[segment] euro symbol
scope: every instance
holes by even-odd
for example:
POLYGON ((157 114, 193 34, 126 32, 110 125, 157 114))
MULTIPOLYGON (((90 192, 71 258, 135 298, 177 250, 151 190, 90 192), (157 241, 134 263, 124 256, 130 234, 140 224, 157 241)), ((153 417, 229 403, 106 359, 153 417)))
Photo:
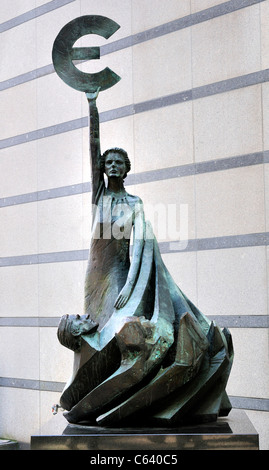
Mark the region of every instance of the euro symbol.
POLYGON ((96 15, 87 15, 74 19, 63 27, 54 42, 52 53, 53 64, 56 72, 63 81, 74 89, 88 93, 94 93, 99 87, 101 91, 109 88, 116 84, 121 78, 108 67, 97 73, 85 73, 76 68, 72 61, 75 60, 91 60, 100 58, 100 47, 82 47, 72 48, 76 41, 81 37, 88 34, 96 34, 107 39, 115 33, 120 27, 117 23, 107 17, 96 15))

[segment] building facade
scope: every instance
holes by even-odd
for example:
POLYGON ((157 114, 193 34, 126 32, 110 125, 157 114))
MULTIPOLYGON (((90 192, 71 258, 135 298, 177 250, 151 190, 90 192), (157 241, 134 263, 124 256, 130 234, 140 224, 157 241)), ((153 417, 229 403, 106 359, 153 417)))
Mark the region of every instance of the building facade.
POLYGON ((1 271, 0 296, 0 437, 18 440, 22 448, 28 448, 31 435, 37 433, 41 426, 54 418, 51 411, 72 371, 73 353, 59 344, 56 333, 60 315, 82 313, 84 281, 90 237, 91 207, 90 168, 88 154, 88 105, 85 95, 67 86, 54 71, 51 55, 53 43, 61 28, 74 18, 93 14, 107 16, 122 26, 108 41, 95 35, 82 37, 79 44, 101 46, 101 59, 77 65, 82 71, 95 72, 108 66, 122 78, 117 85, 101 93, 97 102, 100 115, 102 151, 114 146, 126 148, 133 168, 126 180, 126 190, 143 198, 148 218, 152 221, 165 263, 179 286, 209 318, 230 329, 233 337, 235 358, 227 388, 233 407, 244 409, 260 436, 260 449, 269 449, 269 357, 268 353, 269 189, 269 0, 99 0, 1 0, 0 26, 1 39, 0 101, 2 120, 0 138, 0 217, 0 267, 1 271))

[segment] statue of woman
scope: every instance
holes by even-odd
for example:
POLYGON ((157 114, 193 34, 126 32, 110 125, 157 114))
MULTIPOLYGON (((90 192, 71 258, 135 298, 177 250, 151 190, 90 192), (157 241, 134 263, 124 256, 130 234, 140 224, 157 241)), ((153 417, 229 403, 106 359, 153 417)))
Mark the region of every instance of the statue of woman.
POLYGON ((124 185, 124 180, 130 170, 131 166, 127 153, 121 148, 109 149, 101 156, 99 133, 99 118, 94 95, 87 94, 89 103, 90 127, 90 147, 92 178, 92 204, 94 208, 93 221, 93 226, 88 266, 85 284, 85 312, 89 313, 90 317, 99 323, 99 330, 103 327, 112 314, 114 307, 121 308, 126 304, 130 296, 137 278, 143 245, 144 216, 142 203, 141 199, 126 192, 124 185), (129 258, 131 232, 133 227, 134 233, 133 254, 131 265, 129 258), (107 177, 109 184, 105 188, 104 173, 107 177))
POLYGON ((61 343, 75 352, 73 373, 61 396, 61 406, 67 410, 64 414, 67 420, 74 423, 85 421, 92 424, 115 424, 127 418, 133 420, 146 413, 150 421, 170 423, 182 420, 189 412, 189 402, 197 404, 192 416, 216 416, 231 408, 225 390, 232 359, 232 349, 229 331, 221 331, 199 311, 175 284, 163 262, 150 224, 145 221, 143 204, 140 198, 129 194, 124 187, 124 181, 131 166, 127 153, 121 148, 112 148, 101 154, 99 130, 99 118, 96 102, 98 92, 92 94, 86 93, 89 104, 93 218, 91 242, 85 282, 85 307, 84 316, 62 316, 58 330, 58 337, 61 343), (201 390, 216 394, 217 402, 212 399, 201 410, 201 390), (225 374, 217 393, 211 387, 221 374, 225 374), (130 262, 130 241, 133 236, 132 255, 130 262), (186 392, 186 384, 190 384, 190 393, 186 392), (217 412, 211 409, 213 401, 217 412), (106 187, 104 173, 108 179, 106 187))

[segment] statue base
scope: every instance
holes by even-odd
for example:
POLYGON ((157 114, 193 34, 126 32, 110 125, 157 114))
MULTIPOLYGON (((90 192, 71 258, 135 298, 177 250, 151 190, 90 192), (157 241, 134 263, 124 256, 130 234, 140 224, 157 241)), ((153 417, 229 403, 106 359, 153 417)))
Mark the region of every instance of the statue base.
POLYGON ((40 434, 31 436, 31 450, 85 450, 98 451, 102 450, 119 451, 133 451, 137 450, 162 451, 197 450, 259 450, 259 438, 258 434, 244 411, 232 409, 228 416, 219 418, 216 422, 172 427, 168 429, 159 427, 114 428, 68 424, 63 415, 59 413, 41 430, 40 434))

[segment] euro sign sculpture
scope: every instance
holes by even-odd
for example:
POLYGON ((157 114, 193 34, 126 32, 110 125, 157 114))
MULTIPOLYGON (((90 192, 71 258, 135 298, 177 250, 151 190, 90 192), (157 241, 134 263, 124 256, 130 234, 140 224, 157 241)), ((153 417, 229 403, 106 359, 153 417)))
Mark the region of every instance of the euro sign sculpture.
POLYGON ((114 21, 101 16, 83 16, 72 21, 61 30, 53 45, 53 61, 56 72, 70 86, 85 93, 89 104, 89 130, 92 189, 93 218, 88 263, 85 280, 85 301, 84 312, 80 315, 65 315, 61 318, 57 332, 60 343, 74 352, 73 374, 63 391, 60 400, 66 420, 71 423, 85 423, 89 425, 116 426, 141 424, 147 426, 214 421, 220 416, 227 416, 232 407, 225 390, 233 360, 233 348, 231 335, 228 329, 221 329, 207 318, 186 296, 174 282, 163 261, 150 223, 146 221, 142 201, 138 196, 131 195, 125 190, 124 181, 131 167, 126 151, 116 147, 101 153, 98 109, 96 103, 99 92, 116 84, 120 78, 108 68, 96 74, 86 74, 77 70, 72 61, 76 59, 97 59, 101 55, 98 48, 73 48, 75 41, 85 34, 94 33, 108 38, 120 28, 114 21), (132 253, 130 257, 130 239, 133 235, 132 253), (107 176, 107 186, 103 175, 107 176))

